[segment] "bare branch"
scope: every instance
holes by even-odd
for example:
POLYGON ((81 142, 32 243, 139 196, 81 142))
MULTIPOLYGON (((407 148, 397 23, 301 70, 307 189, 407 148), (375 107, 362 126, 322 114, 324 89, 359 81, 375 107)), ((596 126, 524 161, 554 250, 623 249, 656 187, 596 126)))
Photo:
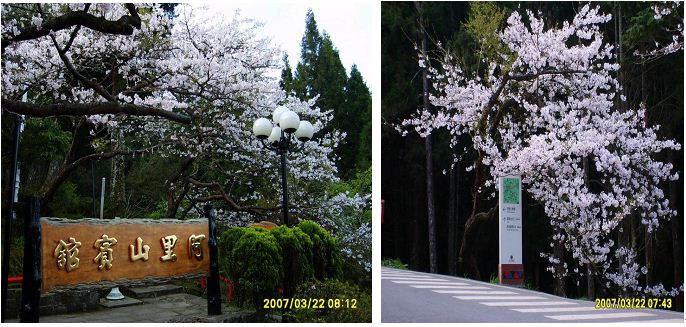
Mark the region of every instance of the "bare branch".
POLYGON ((222 187, 216 182, 207 183, 198 181, 189 177, 188 181, 195 186, 209 188, 214 188, 218 190, 220 194, 203 197, 198 197, 193 200, 196 202, 206 202, 219 200, 223 200, 235 211, 246 212, 257 215, 265 215, 269 212, 277 211, 281 209, 282 206, 265 208, 265 207, 246 206, 242 206, 238 205, 232 197, 225 193, 222 187))
POLYGON ((87 115, 85 116, 112 114, 125 114, 135 116, 152 116, 164 118, 173 121, 184 124, 190 124, 191 120, 188 116, 161 109, 130 104, 122 104, 115 102, 70 103, 40 105, 42 104, 33 104, 17 101, 2 99, 1 102, 2 109, 11 112, 26 115, 32 117, 76 116, 87 115))

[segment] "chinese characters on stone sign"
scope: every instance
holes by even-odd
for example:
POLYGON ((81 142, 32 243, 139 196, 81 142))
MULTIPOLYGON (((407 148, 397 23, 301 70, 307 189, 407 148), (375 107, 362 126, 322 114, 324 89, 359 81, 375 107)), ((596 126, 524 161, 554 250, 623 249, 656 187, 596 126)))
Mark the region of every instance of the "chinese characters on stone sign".
POLYGON ((197 235, 197 236, 193 234, 189 237, 188 244, 189 247, 188 251, 189 257, 190 258, 194 257, 199 261, 203 259, 203 254, 201 245, 201 241, 205 239, 205 235, 203 234, 197 235))
MULTIPOLYGON (((58 269, 70 272, 79 268, 80 260, 78 257, 79 253, 79 249, 82 243, 77 241, 74 237, 69 237, 68 242, 60 239, 53 255, 56 259, 58 269)), ((102 234, 100 238, 95 241, 93 247, 98 250, 98 254, 94 257, 92 261, 97 264, 99 270, 110 270, 114 263, 114 256, 115 246, 118 242, 117 239, 106 234, 102 234)), ((129 258, 131 262, 141 260, 145 262, 149 260, 150 245, 144 244, 143 238, 137 237, 135 244, 129 244, 129 258)), ((177 261, 177 255, 173 252, 178 239, 176 235, 169 235, 160 238, 161 249, 165 254, 159 258, 163 262, 173 262, 177 261)), ((203 260, 203 253, 202 242, 207 237, 203 234, 198 235, 192 234, 188 239, 188 255, 189 259, 194 258, 199 261, 203 260)))
POLYGON ((77 269, 80 261, 78 257, 79 252, 78 248, 81 246, 81 242, 78 242, 72 237, 69 238, 69 243, 65 243, 62 239, 59 243, 54 252, 54 255, 57 259, 57 263, 58 269, 64 269, 68 272, 77 269))

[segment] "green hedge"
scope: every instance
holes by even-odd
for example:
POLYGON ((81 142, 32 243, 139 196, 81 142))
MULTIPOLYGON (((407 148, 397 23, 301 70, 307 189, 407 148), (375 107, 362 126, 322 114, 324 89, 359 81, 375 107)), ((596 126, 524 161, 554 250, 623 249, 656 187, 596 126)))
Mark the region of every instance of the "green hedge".
POLYGON ((342 277, 343 259, 337 241, 331 234, 313 221, 304 221, 294 227, 290 228, 282 226, 269 230, 260 227, 250 228, 233 228, 222 233, 218 242, 220 269, 232 280, 238 283, 235 289, 239 305, 249 304, 258 309, 262 309, 263 299, 277 297, 276 290, 288 284, 293 292, 298 285, 308 281, 342 277))
POLYGON ((256 308, 260 308, 259 303, 265 298, 273 297, 275 291, 279 286, 283 276, 282 267, 282 258, 281 249, 275 237, 266 230, 259 228, 237 228, 223 233, 219 243, 220 255, 219 260, 221 269, 234 281, 238 283, 235 289, 239 300, 246 298, 254 304, 256 308))
POLYGON ((337 240, 327 231, 314 222, 309 220, 305 220, 299 223, 297 227, 309 236, 313 243, 313 261, 315 276, 316 280, 323 280, 331 278, 338 279, 342 277, 342 272, 343 260, 337 240))

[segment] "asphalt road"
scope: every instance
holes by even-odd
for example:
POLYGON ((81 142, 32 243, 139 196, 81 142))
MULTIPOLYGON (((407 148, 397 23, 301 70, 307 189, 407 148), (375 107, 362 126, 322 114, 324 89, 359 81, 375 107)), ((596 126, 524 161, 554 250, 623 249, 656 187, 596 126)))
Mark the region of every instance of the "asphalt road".
POLYGON ((382 322, 487 322, 498 323, 521 322, 546 322, 551 323, 580 322, 603 323, 607 322, 684 323, 684 313, 654 309, 595 309, 595 302, 569 299, 535 291, 486 283, 463 278, 393 269, 382 267, 381 275, 382 279, 381 283, 382 322))

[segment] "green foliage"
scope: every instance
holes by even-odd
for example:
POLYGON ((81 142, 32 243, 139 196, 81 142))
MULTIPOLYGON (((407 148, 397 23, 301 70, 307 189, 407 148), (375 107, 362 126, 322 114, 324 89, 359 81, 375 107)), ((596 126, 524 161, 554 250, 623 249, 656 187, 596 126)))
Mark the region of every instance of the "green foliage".
MULTIPOLYGON (((335 194, 346 193, 352 195, 357 194, 361 196, 373 193, 372 192, 372 167, 369 167, 364 170, 356 173, 356 175, 351 179, 347 181, 343 181, 332 183, 327 186, 327 192, 330 194, 335 194)), ((347 219, 356 219, 361 223, 366 223, 371 222, 372 216, 372 211, 371 207, 361 212, 358 210, 346 210, 341 214, 347 219)))
POLYGON ((23 273, 23 262, 24 240, 23 236, 13 236, 10 246, 9 253, 9 276, 21 276, 23 273))
POLYGON ((167 203, 164 201, 158 201, 156 204, 155 209, 148 214, 147 213, 146 218, 155 219, 157 219, 168 218, 166 212, 167 214, 167 203))
POLYGON ((287 53, 284 53, 283 59, 283 63, 284 67, 282 71, 281 76, 280 87, 288 93, 293 92, 293 74, 289 62, 287 53))
POLYGON ((239 296, 249 299, 256 309, 260 310, 262 299, 272 297, 275 291, 280 285, 283 277, 281 248, 274 236, 265 229, 257 228, 236 228, 223 233, 218 244, 220 251, 219 259, 222 270, 228 275, 230 279, 237 283, 236 292, 239 296))
POLYGON ((27 118, 24 133, 24 135, 30 135, 30 137, 22 137, 20 147, 20 156, 24 158, 29 157, 48 161, 63 157, 71 142, 72 133, 62 129, 57 119, 51 118, 27 118))
MULTIPOLYGON (((507 10, 492 2, 469 2, 470 12, 468 21, 464 24, 466 34, 470 36, 478 45, 478 53, 481 58, 484 58, 493 63, 498 63, 505 67, 506 72, 511 64, 514 59, 511 55, 507 57, 511 60, 504 61, 501 54, 511 54, 509 50, 500 38, 499 33, 509 14, 507 10)), ((477 64, 481 62, 480 59, 477 64)))
POLYGON ((334 183, 329 184, 326 191, 330 194, 348 193, 349 194, 358 194, 362 195, 367 194, 371 194, 372 188, 372 171, 371 167, 369 167, 363 171, 357 173, 354 178, 347 181, 342 181, 334 183))
POLYGON ((499 284, 499 279, 497 275, 495 274, 491 274, 489 279, 489 283, 494 284, 499 284))
POLYGON ((330 278, 342 278, 342 256, 336 240, 331 234, 316 223, 309 220, 303 220, 296 226, 309 236, 313 244, 313 263, 315 278, 319 280, 324 280, 330 278))
POLYGON ((50 203, 47 212, 52 216, 63 218, 76 219, 84 217, 82 212, 92 212, 92 197, 83 197, 79 195, 76 184, 70 181, 68 181, 63 183, 56 193, 52 203, 50 203))
POLYGON ((238 282, 236 290, 238 299, 248 299, 248 303, 259 310, 263 299, 273 297, 277 288, 287 284, 294 287, 315 278, 321 280, 329 278, 340 278, 342 274, 342 260, 339 248, 334 238, 325 230, 316 223, 309 221, 303 221, 300 225, 290 228, 282 226, 269 230, 260 227, 250 228, 241 227, 233 228, 223 232, 218 242, 220 268, 232 280, 238 282), (287 282, 284 278, 291 278, 287 282))
POLYGON ((312 10, 308 10, 306 17, 306 23, 305 32, 301 41, 301 59, 297 66, 294 78, 293 89, 301 99, 308 99, 314 97, 316 94, 312 88, 316 74, 318 61, 318 51, 321 38, 312 10))
POLYGON ((279 226, 270 231, 280 245, 283 254, 284 272, 290 272, 290 278, 289 285, 298 285, 307 280, 313 278, 314 274, 314 269, 312 265, 313 259, 313 244, 309 236, 303 232, 298 227, 290 228, 283 226, 279 226))
POLYGON ((335 155, 340 159, 336 162, 338 168, 339 176, 345 179, 352 178, 357 171, 361 171, 371 166, 371 94, 356 66, 352 66, 349 78, 340 59, 339 52, 327 33, 320 34, 317 25, 313 12, 309 10, 306 17, 305 30, 301 43, 301 57, 294 74, 292 74, 285 55, 284 60, 285 65, 281 75, 281 87, 288 92, 294 92, 301 100, 309 100, 319 95, 315 105, 324 110, 333 110, 333 119, 331 125, 323 132, 328 132, 332 129, 347 133, 341 145, 334 150, 335 155))
POLYGON ((369 116, 369 121, 366 122, 361 130, 360 135, 360 143, 358 148, 357 161, 357 167, 358 171, 362 170, 366 167, 371 167, 372 161, 371 157, 372 151, 372 124, 371 113, 369 116))
POLYGON ((388 259, 383 259, 382 262, 382 266, 387 267, 393 268, 397 269, 408 270, 408 265, 402 262, 400 259, 396 258, 392 258, 388 259))
POLYGON ((336 112, 339 125, 339 129, 347 133, 345 146, 340 149, 339 154, 341 158, 338 166, 341 172, 341 176, 345 179, 352 177, 355 171, 361 171, 371 166, 371 134, 364 140, 365 127, 371 129, 371 94, 361 74, 354 64, 351 69, 350 76, 345 85, 345 102, 342 108, 337 109, 336 112))
POLYGON ((371 323, 372 313, 371 294, 362 291, 355 285, 334 280, 328 280, 324 281, 318 281, 302 284, 297 290, 294 298, 303 299, 324 299, 324 309, 300 309, 294 310, 291 312, 295 322, 315 322, 338 323, 345 323, 362 322, 371 323), (335 308, 335 307, 337 302, 341 307, 335 308), (330 303, 334 308, 329 308, 330 303))

